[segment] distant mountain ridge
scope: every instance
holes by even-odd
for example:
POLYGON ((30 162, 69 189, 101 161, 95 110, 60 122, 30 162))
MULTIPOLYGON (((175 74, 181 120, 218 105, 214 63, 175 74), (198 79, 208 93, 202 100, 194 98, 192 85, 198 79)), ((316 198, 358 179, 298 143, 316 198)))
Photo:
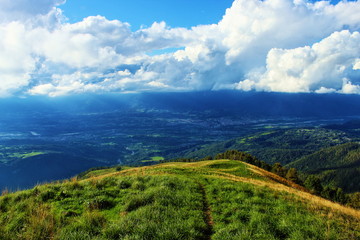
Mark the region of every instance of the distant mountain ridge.
POLYGON ((57 97, 53 98, 36 96, 29 96, 25 98, 10 98, 0 99, 0 111, 4 113, 11 112, 37 112, 62 111, 83 113, 120 110, 137 108, 140 109, 151 109, 175 111, 202 111, 211 110, 225 113, 235 113, 244 114, 244 117, 309 117, 360 116, 360 107, 358 103, 360 99, 360 95, 330 94, 296 93, 278 93, 256 92, 228 91, 221 91, 186 92, 173 92, 118 94, 106 94, 98 95, 94 94, 57 97))
POLYGON ((181 154, 186 157, 191 158, 200 157, 204 157, 208 155, 213 155, 218 152, 222 152, 229 149, 235 149, 241 151, 246 151, 269 163, 273 163, 278 162, 285 165, 302 157, 313 153, 324 148, 341 144, 346 143, 352 140, 346 133, 342 131, 323 128, 301 128, 283 129, 279 130, 270 128, 263 131, 234 139, 201 147, 201 148, 189 150, 181 154))
POLYGON ((360 191, 360 143, 354 143, 352 142, 323 149, 293 162, 287 165, 287 167, 294 167, 303 172, 318 176, 325 183, 329 185, 341 187, 343 189, 348 192, 356 191, 360 191))

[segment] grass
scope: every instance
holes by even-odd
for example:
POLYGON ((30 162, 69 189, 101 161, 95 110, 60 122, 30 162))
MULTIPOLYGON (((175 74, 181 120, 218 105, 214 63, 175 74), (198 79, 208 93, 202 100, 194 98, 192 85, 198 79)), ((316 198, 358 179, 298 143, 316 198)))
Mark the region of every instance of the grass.
POLYGON ((106 174, 112 173, 117 171, 116 170, 115 168, 104 168, 106 169, 101 169, 92 171, 83 176, 82 178, 90 178, 103 175, 106 174))
POLYGON ((103 143, 100 145, 105 146, 117 146, 117 143, 111 142, 107 142, 109 143, 103 143))
MULTIPOLYGON (((31 147, 17 146, 5 147, 4 145, 0 145, 0 152, 1 150, 0 157, 0 162, 3 163, 9 163, 15 160, 31 158, 32 157, 52 153, 55 151, 41 151, 35 150, 31 147)), ((35 148, 38 149, 40 148, 35 148)))
POLYGON ((156 157, 152 157, 151 160, 155 161, 159 161, 164 160, 164 157, 158 156, 154 156, 156 157))
MULTIPOLYGON (((253 140, 254 140, 263 136, 267 136, 272 134, 277 132, 275 131, 266 131, 268 132, 264 132, 258 133, 252 136, 250 136, 237 140, 237 144, 246 144, 248 141, 253 140)), ((264 128, 267 129, 267 127, 264 128)), ((271 128, 270 126, 269 128, 271 128)))
POLYGON ((129 168, 118 171, 114 168, 102 169, 87 173, 87 178, 80 180, 74 178, 64 182, 41 185, 29 190, 12 193, 5 193, 0 199, 0 239, 171 239, 360 239, 360 212, 322 199, 302 191, 294 186, 285 185, 278 179, 274 179, 271 174, 249 165, 237 161, 221 160, 190 163, 168 163, 138 168, 129 168))
POLYGON ((216 224, 214 229, 215 233, 212 239, 352 239, 352 232, 348 235, 340 234, 338 230, 342 228, 336 221, 332 221, 312 213, 304 204, 294 204, 289 202, 289 195, 284 192, 275 192, 270 189, 265 189, 246 183, 242 183, 234 185, 231 181, 221 181, 212 179, 208 185, 207 190, 212 208, 213 218, 216 224))
POLYGON ((146 160, 140 161, 144 163, 149 162, 158 162, 164 160, 165 160, 165 158, 160 156, 154 156, 156 157, 151 157, 151 160, 146 160))
POLYGON ((28 158, 35 156, 46 154, 46 152, 30 152, 28 153, 14 153, 10 156, 12 157, 25 159, 28 158))

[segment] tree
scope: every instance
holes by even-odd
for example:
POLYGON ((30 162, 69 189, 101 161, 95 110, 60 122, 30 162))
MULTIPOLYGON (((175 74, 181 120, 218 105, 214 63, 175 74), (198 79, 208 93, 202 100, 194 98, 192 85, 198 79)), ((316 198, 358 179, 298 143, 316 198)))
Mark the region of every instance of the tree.
POLYGON ((286 175, 286 179, 287 179, 295 183, 300 183, 300 180, 298 176, 297 171, 295 168, 291 168, 287 171, 286 175))
POLYGON ((282 177, 285 177, 286 171, 286 169, 282 167, 283 166, 279 163, 274 163, 274 165, 272 167, 271 172, 272 172, 282 177))
POLYGON ((323 197, 331 200, 335 200, 336 196, 336 189, 332 188, 328 186, 326 186, 323 190, 321 194, 322 196, 323 197))
POLYGON ((334 201, 344 204, 348 201, 347 197, 343 191, 342 188, 337 188, 335 197, 334 201))
POLYGON ((358 192, 350 194, 349 199, 349 205, 354 208, 360 209, 360 192, 358 192))
POLYGON ((309 176, 308 176, 304 183, 306 188, 307 188, 313 192, 314 193, 320 195, 323 190, 323 185, 322 187, 321 181, 318 177, 311 175, 309 176))
POLYGON ((269 164, 263 161, 260 161, 260 167, 265 170, 267 171, 271 171, 272 166, 269 164))

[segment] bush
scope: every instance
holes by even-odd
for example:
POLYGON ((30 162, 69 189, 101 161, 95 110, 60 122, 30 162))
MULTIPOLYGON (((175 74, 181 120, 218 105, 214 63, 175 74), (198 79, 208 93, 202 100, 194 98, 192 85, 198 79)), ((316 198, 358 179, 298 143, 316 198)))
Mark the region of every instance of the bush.
POLYGON ((312 175, 311 175, 309 176, 308 176, 304 183, 305 187, 312 191, 314 193, 320 195, 323 190, 323 185, 322 187, 321 180, 319 178, 312 175))
POLYGON ((287 171, 286 175, 286 179, 287 179, 295 183, 298 183, 299 185, 300 181, 300 180, 298 176, 297 171, 295 168, 291 168, 287 171))
POLYGON ((282 177, 285 177, 286 173, 286 169, 283 167, 282 166, 280 163, 275 163, 272 167, 271 172, 272 172, 282 177))
POLYGON ((349 195, 349 201, 348 201, 350 206, 354 208, 360 209, 360 192, 355 192, 357 193, 353 193, 349 195))

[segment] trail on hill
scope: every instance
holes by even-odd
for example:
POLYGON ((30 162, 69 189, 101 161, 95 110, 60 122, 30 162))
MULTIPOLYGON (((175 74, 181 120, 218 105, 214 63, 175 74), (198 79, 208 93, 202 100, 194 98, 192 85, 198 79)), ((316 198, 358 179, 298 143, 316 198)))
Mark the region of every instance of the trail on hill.
POLYGON ((204 216, 204 220, 207 226, 204 238, 204 240, 211 240, 211 237, 213 233, 213 220, 211 214, 211 209, 208 200, 204 185, 199 182, 198 182, 201 195, 202 193, 203 210, 204 216))

